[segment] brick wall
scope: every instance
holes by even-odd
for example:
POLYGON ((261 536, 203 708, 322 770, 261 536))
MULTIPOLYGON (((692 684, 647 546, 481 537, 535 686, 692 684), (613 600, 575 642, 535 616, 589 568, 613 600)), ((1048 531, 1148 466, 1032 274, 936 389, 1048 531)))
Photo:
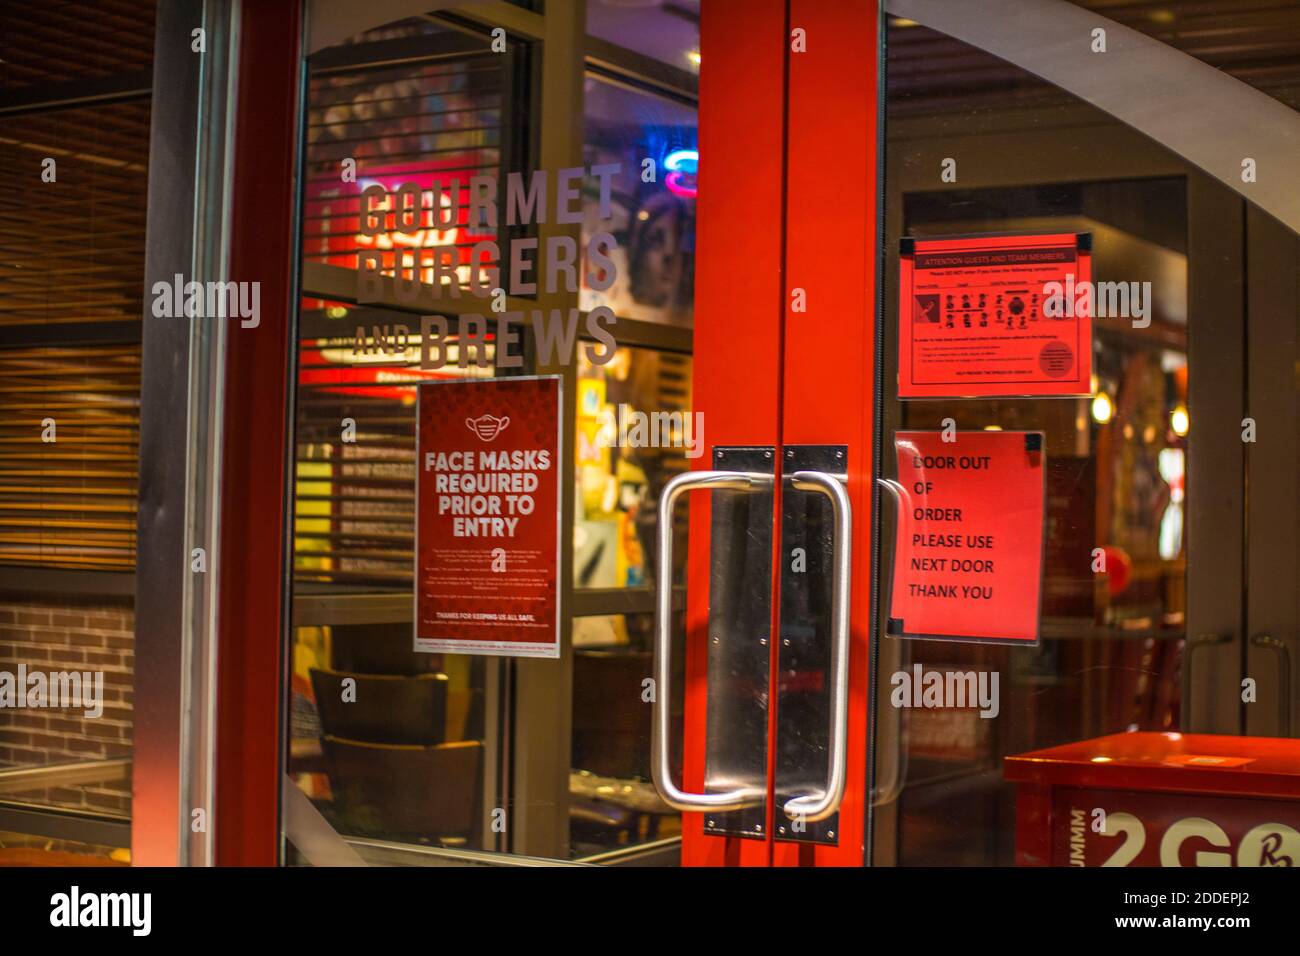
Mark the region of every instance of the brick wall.
MULTIPOLYGON (((134 616, 131 599, 20 598, 0 593, 0 669, 16 675, 20 662, 30 671, 103 671, 103 714, 97 718, 87 718, 81 708, 0 709, 0 767, 35 766, 131 756, 132 728, 134 616)), ((126 779, 97 785, 93 783, 23 793, 13 798, 57 806, 118 813, 130 813, 130 782, 126 779)))

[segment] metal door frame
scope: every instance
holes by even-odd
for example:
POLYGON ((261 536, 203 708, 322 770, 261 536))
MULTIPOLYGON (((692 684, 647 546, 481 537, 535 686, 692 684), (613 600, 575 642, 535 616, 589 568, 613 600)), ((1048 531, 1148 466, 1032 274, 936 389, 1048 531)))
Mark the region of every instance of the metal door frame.
MULTIPOLYGON (((704 412, 710 446, 779 446, 785 217, 774 197, 784 195, 786 176, 785 84, 788 20, 785 0, 709 0, 701 5, 700 153, 703 158, 697 207, 697 274, 695 290, 694 410, 704 412)), ((705 771, 711 507, 707 496, 697 496, 690 509, 686 632, 685 712, 683 732, 683 788, 697 793, 703 790, 705 771)), ((703 813, 683 813, 682 865, 767 866, 771 857, 770 820, 764 820, 764 838, 705 835, 703 813)), ((708 456, 700 456, 693 467, 707 468, 708 456)))
MULTIPOLYGON (((708 0, 702 5, 701 152, 696 300, 695 408, 705 413, 712 446, 847 446, 847 490, 852 509, 852 578, 855 594, 850 621, 847 782, 834 838, 823 832, 819 843, 771 837, 781 822, 773 785, 780 719, 776 709, 779 654, 770 655, 768 686, 767 805, 762 838, 706 834, 698 812, 684 815, 684 865, 862 865, 866 841, 868 654, 871 625, 872 413, 877 216, 879 4, 874 0, 850 0, 834 6, 812 0, 708 0), (806 50, 792 49, 795 29, 804 31, 806 50), (862 64, 861 72, 845 75, 845 63, 862 64)), ((706 724, 710 506, 704 497, 691 508, 684 786, 697 792, 703 784, 706 724)), ((774 527, 771 636, 780 635, 781 533, 774 527)), ((781 522, 782 482, 777 481, 773 521, 781 522)))

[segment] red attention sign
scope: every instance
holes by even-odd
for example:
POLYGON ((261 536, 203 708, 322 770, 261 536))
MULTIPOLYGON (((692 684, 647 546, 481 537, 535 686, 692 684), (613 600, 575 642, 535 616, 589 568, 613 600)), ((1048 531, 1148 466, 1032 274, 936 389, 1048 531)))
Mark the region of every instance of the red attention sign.
POLYGON ((560 380, 557 376, 432 382, 419 386, 417 483, 416 600, 415 651, 559 658, 558 560, 560 380))
POLYGON ((951 432, 946 442, 941 431, 902 431, 895 434, 899 480, 891 484, 899 506, 889 631, 894 636, 1034 644, 1038 639, 1043 550, 1045 467, 1042 432, 951 432))
POLYGON ((1091 362, 1091 296, 1079 297, 1072 293, 1091 281, 1090 234, 1059 234, 932 239, 904 238, 900 260, 899 398, 1019 396, 1074 396, 1090 394, 1091 362))

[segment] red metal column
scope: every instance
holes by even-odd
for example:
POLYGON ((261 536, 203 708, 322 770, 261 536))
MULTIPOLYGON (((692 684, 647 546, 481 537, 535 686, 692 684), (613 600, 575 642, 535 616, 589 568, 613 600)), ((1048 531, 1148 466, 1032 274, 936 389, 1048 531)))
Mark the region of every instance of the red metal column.
MULTIPOLYGON (((780 445, 779 425, 781 361, 783 185, 786 30, 785 0, 709 0, 701 6, 700 156, 693 376, 693 408, 703 412, 708 445, 780 445)), ((684 773, 685 787, 697 791, 702 788, 704 769, 710 510, 707 495, 695 494, 690 504, 684 773)), ((767 841, 704 836, 701 814, 688 813, 684 819, 683 859, 684 865, 768 865, 772 845, 767 841)), ((701 455, 695 467, 709 469, 711 459, 701 455)))
POLYGON ((277 862, 281 723, 283 582, 287 523, 288 414, 293 348, 290 340, 292 275, 296 252, 294 205, 297 172, 298 88, 301 63, 301 9, 297 0, 243 0, 241 14, 233 180, 231 279, 261 283, 260 325, 254 329, 232 328, 229 339, 226 384, 226 436, 222 471, 217 730, 216 861, 221 865, 273 865, 277 862))
POLYGON ((838 846, 815 846, 776 842, 774 865, 863 865, 869 706, 868 648, 870 631, 872 464, 877 233, 878 0, 790 0, 790 30, 804 30, 805 52, 793 52, 789 59, 785 271, 783 438, 785 444, 848 444, 848 492, 853 506, 852 632, 847 785, 839 816, 838 846), (792 291, 803 289, 807 311, 792 312, 792 291))

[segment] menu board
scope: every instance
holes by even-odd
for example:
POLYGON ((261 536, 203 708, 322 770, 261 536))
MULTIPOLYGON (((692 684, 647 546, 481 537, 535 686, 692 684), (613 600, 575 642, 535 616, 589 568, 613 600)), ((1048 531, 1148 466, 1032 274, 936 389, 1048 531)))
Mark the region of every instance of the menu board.
POLYGON ((1090 233, 1009 236, 1002 235, 936 239, 904 238, 900 258, 898 394, 899 399, 954 397, 1081 396, 1091 393, 1092 317, 1090 233))
POLYGON ((1023 644, 1038 642, 1043 560, 1045 469, 1042 432, 980 431, 899 431, 895 435, 899 479, 890 484, 899 507, 888 632, 893 636, 1023 644))
POLYGON ((415 651, 559 658, 559 490, 561 397, 559 376, 437 381, 419 385, 416 496, 415 651))

